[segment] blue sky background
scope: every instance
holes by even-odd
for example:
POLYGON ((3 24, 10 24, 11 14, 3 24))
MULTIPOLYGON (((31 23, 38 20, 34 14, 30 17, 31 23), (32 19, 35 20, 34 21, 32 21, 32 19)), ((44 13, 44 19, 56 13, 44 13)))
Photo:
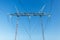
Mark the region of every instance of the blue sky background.
MULTIPOLYGON (((45 34, 45 40, 60 40, 60 0, 0 0, 0 40, 14 40, 15 30, 15 28, 16 24, 15 26, 16 22, 16 18, 14 17, 12 17, 12 21, 9 17, 9 16, 6 15, 10 13, 15 13, 16 11, 15 6, 17 6, 17 7, 20 13, 21 12, 39 12, 42 6, 45 5, 46 5, 45 10, 44 8, 44 12, 52 14, 51 15, 51 16, 49 19, 46 15, 46 17, 43 17, 44 26, 45 34), (9 18, 10 21, 8 21, 9 18)), ((27 15, 26 17, 24 16, 25 17, 20 17, 19 23, 18 34, 17 40, 31 40, 28 35, 27 33, 28 32, 31 36, 32 38, 32 40, 42 40, 42 36, 40 22, 40 17, 36 16, 38 17, 34 17, 32 16, 30 20, 30 25, 29 23, 27 15), (27 32, 26 32, 26 31, 27 31, 27 32)))

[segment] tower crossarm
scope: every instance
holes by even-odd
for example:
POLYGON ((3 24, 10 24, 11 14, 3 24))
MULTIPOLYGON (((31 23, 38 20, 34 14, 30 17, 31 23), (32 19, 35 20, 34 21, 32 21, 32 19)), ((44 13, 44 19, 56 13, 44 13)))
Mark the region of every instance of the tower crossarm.
POLYGON ((15 14, 10 14, 10 15, 19 17, 20 16, 49 16, 51 14, 41 13, 13 13, 15 14))

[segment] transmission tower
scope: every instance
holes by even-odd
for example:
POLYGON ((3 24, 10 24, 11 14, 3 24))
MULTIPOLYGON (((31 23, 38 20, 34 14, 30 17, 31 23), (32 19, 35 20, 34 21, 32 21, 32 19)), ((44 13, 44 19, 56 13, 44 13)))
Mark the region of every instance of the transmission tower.
MULTIPOLYGON (((16 9, 17 13, 11 14, 8 15, 15 16, 17 17, 16 22, 16 29, 15 36, 15 40, 17 40, 17 35, 18 27, 19 17, 22 16, 29 16, 27 17, 34 16, 38 16, 42 19, 41 20, 40 19, 41 23, 42 35, 43 40, 45 40, 44 32, 43 23, 42 16, 50 16, 50 14, 45 14, 43 11, 45 7, 45 6, 44 4, 41 10, 41 12, 39 12, 35 13, 37 12, 30 13, 26 12, 22 13, 24 12, 18 12, 17 7, 16 9)), ((29 19, 29 23, 30 25, 30 21, 29 19)), ((31 38, 31 37, 30 36, 30 38, 31 38)))

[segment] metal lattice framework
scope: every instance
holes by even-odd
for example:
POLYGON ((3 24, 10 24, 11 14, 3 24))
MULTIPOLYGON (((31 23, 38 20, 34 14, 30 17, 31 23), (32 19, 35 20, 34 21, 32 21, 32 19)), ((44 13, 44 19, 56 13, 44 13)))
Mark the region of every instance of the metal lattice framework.
MULTIPOLYGON (((15 16, 17 17, 16 26, 15 39, 16 40, 17 40, 17 35, 18 27, 19 17, 22 16, 28 16, 29 20, 29 25, 30 23, 30 16, 38 16, 42 19, 41 20, 40 19, 41 23, 42 35, 43 40, 45 40, 44 31, 43 23, 42 16, 49 16, 51 15, 44 12, 43 11, 45 7, 45 5, 43 5, 43 6, 40 11, 41 12, 32 12, 34 13, 28 12, 19 12, 15 6, 17 12, 13 14, 10 14, 8 15, 15 16)), ((30 38, 32 37, 28 34, 30 37, 30 38)), ((27 33, 28 33, 28 32, 27 31, 27 33)))
POLYGON ((50 16, 50 14, 40 13, 15 13, 13 14, 9 14, 12 16, 16 16, 17 17, 16 26, 15 38, 15 40, 17 40, 17 35, 18 27, 18 23, 19 19, 17 19, 21 16, 29 16, 27 17, 32 16, 40 16, 41 20, 40 19, 41 23, 42 35, 43 40, 45 40, 44 34, 44 30, 42 20, 42 16, 50 16))

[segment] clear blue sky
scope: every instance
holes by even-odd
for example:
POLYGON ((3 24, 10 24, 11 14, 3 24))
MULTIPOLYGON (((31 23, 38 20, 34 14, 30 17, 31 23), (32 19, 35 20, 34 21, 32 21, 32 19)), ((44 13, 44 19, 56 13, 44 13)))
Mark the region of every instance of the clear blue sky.
MULTIPOLYGON (((8 21, 9 17, 7 17, 7 14, 11 13, 15 13, 16 11, 15 6, 17 6, 17 7, 20 13, 21 12, 39 12, 42 6, 45 5, 46 5, 46 7, 44 11, 44 12, 49 13, 51 13, 51 17, 50 18, 46 17, 43 17, 44 26, 45 34, 45 40, 60 40, 60 0, 0 0, 0 40, 14 40, 15 27, 16 25, 15 26, 16 22, 16 18, 14 17, 13 16, 12 20, 8 21)), ((28 35, 27 33, 28 31, 29 35, 30 34, 32 38, 32 40, 42 40, 41 28, 40 23, 40 17, 36 16, 38 17, 31 17, 30 22, 32 24, 29 24, 28 17, 20 17, 19 24, 18 32, 18 36, 17 40, 31 40, 28 35), (27 31, 26 33, 26 29, 27 31), (30 26, 29 27, 29 25, 30 25, 30 26)))

